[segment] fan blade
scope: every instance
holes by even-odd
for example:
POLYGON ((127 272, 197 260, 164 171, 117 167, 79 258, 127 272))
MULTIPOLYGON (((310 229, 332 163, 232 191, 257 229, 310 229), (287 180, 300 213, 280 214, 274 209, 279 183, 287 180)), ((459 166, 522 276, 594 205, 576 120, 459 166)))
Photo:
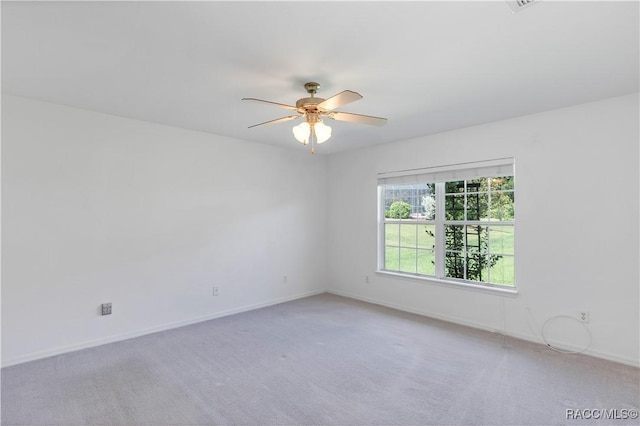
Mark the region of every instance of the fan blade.
POLYGON ((325 100, 317 105, 318 108, 326 110, 331 110, 364 98, 358 93, 350 90, 346 90, 332 97, 325 100))
POLYGON ((341 121, 353 122, 354 123, 365 124, 377 126, 381 126, 388 122, 386 118, 377 117, 365 115, 349 113, 335 112, 328 115, 330 118, 341 121))
POLYGON ((257 124, 247 127, 251 128, 263 125, 271 124, 275 124, 281 122, 283 122, 295 119, 302 117, 302 115, 292 115, 294 116, 289 116, 276 119, 257 124))
POLYGON ((270 104, 278 106, 285 109, 293 110, 297 110, 298 109, 294 106, 289 105, 270 101, 254 98, 242 98, 242 100, 245 100, 257 102, 270 104))

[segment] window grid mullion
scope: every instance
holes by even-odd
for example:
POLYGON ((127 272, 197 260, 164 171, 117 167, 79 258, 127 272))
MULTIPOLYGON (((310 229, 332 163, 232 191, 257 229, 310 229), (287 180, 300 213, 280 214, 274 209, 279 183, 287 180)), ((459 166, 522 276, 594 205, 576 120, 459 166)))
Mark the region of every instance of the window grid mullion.
POLYGON ((398 230, 398 265, 397 270, 400 271, 402 270, 401 265, 402 242, 402 235, 401 237, 402 228, 400 223, 397 224, 398 230))
MULTIPOLYGON (((491 283, 491 268, 490 264, 491 248, 491 227, 487 225, 487 251, 486 255, 487 269, 487 282, 491 283)), ((487 203, 488 221, 491 221, 492 215, 491 213, 492 203, 491 193, 492 179, 488 179, 488 183, 487 188, 488 188, 487 203)))
POLYGON ((418 271, 418 229, 419 225, 417 224, 414 226, 415 230, 415 272, 417 275, 418 271))
POLYGON ((463 279, 468 280, 468 246, 467 248, 468 230, 467 220, 468 218, 468 195, 467 182, 465 179, 463 189, 463 222, 462 226, 463 234, 462 258, 463 264, 463 279))
POLYGON ((434 255, 435 259, 435 273, 437 278, 444 278, 445 252, 445 232, 444 228, 445 218, 445 183, 435 183, 436 201, 435 234, 435 251, 434 255))

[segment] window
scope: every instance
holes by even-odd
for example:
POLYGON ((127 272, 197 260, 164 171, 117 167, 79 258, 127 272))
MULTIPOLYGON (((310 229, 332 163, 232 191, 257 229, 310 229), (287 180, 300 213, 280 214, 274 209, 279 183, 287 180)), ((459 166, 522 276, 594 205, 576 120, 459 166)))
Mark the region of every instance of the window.
POLYGON ((491 286, 515 288, 514 260, 515 196, 515 184, 513 170, 513 158, 482 162, 435 168, 381 174, 378 178, 380 199, 379 271, 491 286))

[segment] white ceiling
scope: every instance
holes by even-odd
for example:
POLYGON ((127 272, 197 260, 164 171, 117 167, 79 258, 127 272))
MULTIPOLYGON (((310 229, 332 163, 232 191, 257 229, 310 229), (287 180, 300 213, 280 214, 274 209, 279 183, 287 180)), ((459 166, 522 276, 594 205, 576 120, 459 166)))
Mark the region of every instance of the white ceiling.
POLYGON ((39 99, 101 112, 296 149, 306 149, 291 136, 292 122, 246 129, 250 125, 288 115, 289 111, 272 106, 240 101, 246 96, 290 104, 307 95, 302 86, 307 80, 321 83, 318 96, 326 98, 348 88, 362 94, 365 98, 338 110, 389 118, 384 128, 329 120, 334 136, 318 150, 324 154, 376 144, 385 143, 639 91, 639 2, 558 2, 545 0, 514 15, 504 1, 433 2, 2 2, 2 92, 39 99))

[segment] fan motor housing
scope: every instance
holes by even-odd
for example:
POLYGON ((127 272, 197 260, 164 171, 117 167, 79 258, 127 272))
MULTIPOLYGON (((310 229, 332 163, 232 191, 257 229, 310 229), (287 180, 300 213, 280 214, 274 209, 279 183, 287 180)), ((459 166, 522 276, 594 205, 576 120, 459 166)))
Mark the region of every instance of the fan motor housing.
POLYGON ((303 99, 298 99, 296 102, 296 108, 300 108, 313 107, 317 106, 319 103, 324 102, 324 99, 320 98, 301 98, 303 99))
POLYGON ((302 98, 296 101, 296 108, 313 111, 317 110, 317 105, 324 101, 326 99, 313 97, 310 97, 306 98, 302 98))

